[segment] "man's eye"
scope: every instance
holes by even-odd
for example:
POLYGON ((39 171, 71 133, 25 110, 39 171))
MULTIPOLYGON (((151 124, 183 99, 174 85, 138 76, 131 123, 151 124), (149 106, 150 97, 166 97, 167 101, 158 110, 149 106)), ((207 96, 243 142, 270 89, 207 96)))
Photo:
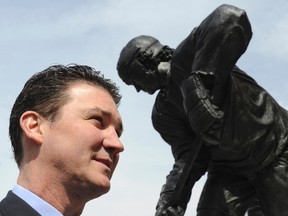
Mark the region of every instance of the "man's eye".
POLYGON ((90 119, 95 122, 95 123, 100 125, 102 128, 104 124, 104 121, 102 117, 98 116, 95 116, 90 119))

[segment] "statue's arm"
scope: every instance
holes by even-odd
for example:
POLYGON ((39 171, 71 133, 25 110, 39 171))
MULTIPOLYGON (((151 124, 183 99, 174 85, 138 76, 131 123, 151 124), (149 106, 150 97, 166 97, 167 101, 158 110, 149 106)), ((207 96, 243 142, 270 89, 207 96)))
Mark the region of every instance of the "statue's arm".
POLYGON ((252 29, 246 12, 242 9, 229 5, 222 5, 217 8, 205 19, 202 22, 196 29, 194 34, 191 38, 194 42, 194 55, 191 66, 191 73, 199 71, 211 73, 215 76, 221 76, 221 73, 230 73, 239 58, 246 50, 252 36, 252 29))
MULTIPOLYGON (((157 206, 157 216, 163 216, 168 207, 166 204, 171 202, 170 201, 178 181, 182 173, 183 169, 185 165, 185 161, 188 160, 190 149, 194 139, 196 138, 196 134, 190 129, 189 123, 185 117, 185 113, 181 112, 171 103, 163 98, 161 94, 158 94, 153 108, 152 117, 152 122, 155 130, 160 134, 163 139, 171 148, 172 153, 175 161, 172 169, 168 175, 167 174, 166 180, 162 188, 157 206)), ((187 190, 186 201, 182 206, 182 210, 186 208, 187 202, 189 201, 192 188, 195 182, 206 172, 210 158, 207 158, 207 151, 200 151, 190 176, 190 189, 187 190)))
POLYGON ((245 11, 236 7, 229 5, 221 5, 210 14, 198 27, 193 33, 191 38, 194 42, 193 58, 191 68, 190 76, 182 82, 180 86, 183 98, 183 104, 191 125, 198 134, 202 134, 214 124, 220 124, 219 120, 224 116, 221 110, 221 105, 227 94, 229 78, 234 67, 237 61, 247 48, 252 35, 251 26, 245 11))
POLYGON ((200 153, 197 158, 194 164, 189 177, 189 186, 185 187, 186 191, 185 196, 182 201, 176 209, 172 208, 168 205, 172 199, 173 193, 183 171, 185 164, 185 160, 182 158, 175 162, 173 168, 170 172, 168 176, 166 177, 166 181, 162 188, 158 202, 156 208, 156 212, 155 216, 164 216, 169 215, 169 211, 177 212, 176 216, 177 215, 184 215, 186 208, 191 196, 193 186, 205 173, 207 169, 209 161, 207 153, 208 152, 202 151, 204 154, 200 153))

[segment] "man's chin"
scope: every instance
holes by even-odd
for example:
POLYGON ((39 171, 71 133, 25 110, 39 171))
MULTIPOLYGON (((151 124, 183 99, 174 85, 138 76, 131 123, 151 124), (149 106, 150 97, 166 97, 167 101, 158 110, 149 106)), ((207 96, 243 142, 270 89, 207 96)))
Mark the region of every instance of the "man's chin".
POLYGON ((96 196, 99 197, 109 192, 111 187, 110 183, 111 182, 107 183, 98 184, 97 187, 94 188, 94 191, 96 196))

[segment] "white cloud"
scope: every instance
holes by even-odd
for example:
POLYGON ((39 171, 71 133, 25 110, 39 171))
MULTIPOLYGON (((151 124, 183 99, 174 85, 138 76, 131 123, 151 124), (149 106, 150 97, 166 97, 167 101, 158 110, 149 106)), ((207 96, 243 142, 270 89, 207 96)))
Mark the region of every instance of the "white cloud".
POLYGON ((266 53, 266 55, 276 58, 285 59, 286 61, 286 57, 288 54, 288 43, 286 43, 288 32, 288 27, 287 29, 288 23, 288 16, 287 14, 283 14, 280 18, 274 25, 270 25, 267 29, 268 33, 263 31, 258 35, 265 35, 262 38, 264 46, 259 47, 259 51, 262 53, 266 53))

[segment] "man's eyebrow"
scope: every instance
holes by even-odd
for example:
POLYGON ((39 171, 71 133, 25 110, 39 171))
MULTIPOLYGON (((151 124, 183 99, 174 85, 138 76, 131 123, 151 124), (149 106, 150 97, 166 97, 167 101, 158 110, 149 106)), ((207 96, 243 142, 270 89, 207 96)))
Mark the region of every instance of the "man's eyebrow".
POLYGON ((88 112, 85 113, 92 114, 95 112, 103 114, 103 115, 108 117, 111 118, 112 116, 112 114, 110 113, 111 112, 105 111, 102 109, 98 107, 94 107, 92 108, 86 111, 88 112))
POLYGON ((111 112, 105 111, 102 109, 98 107, 94 107, 94 108, 88 110, 87 113, 90 114, 94 112, 100 113, 106 117, 106 118, 113 119, 113 122, 117 123, 116 124, 117 134, 118 132, 119 137, 120 137, 124 129, 123 128, 123 124, 121 119, 119 118, 113 118, 113 116, 111 112))

